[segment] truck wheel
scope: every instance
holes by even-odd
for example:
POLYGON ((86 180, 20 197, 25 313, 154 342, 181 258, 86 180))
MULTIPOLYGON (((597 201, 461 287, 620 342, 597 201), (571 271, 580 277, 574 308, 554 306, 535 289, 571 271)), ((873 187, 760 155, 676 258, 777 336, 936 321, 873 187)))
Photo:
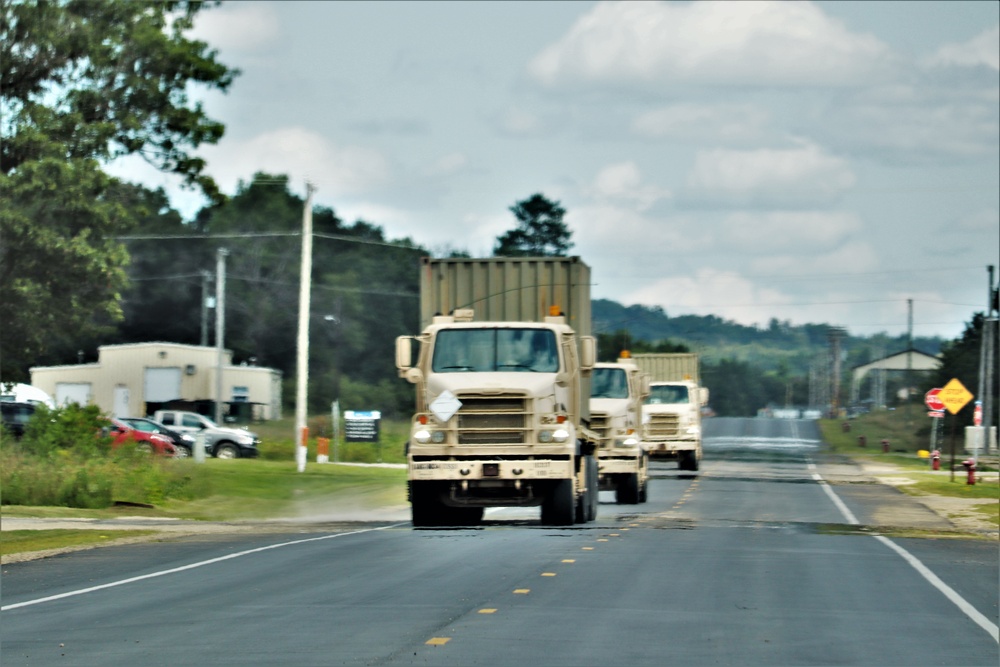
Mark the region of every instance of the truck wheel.
POLYGON ((461 508, 450 508, 453 516, 455 525, 468 526, 475 526, 481 524, 484 512, 484 508, 478 507, 465 507, 461 508))
POLYGON ((445 508, 438 498, 433 483, 410 482, 411 521, 414 527, 434 526, 441 525, 446 517, 445 508))
POLYGON ((589 456, 590 482, 592 484, 593 492, 589 500, 588 509, 586 519, 587 522, 596 520, 598 511, 599 499, 599 483, 598 462, 596 456, 589 456))
POLYGON ((215 451, 215 457, 221 459, 235 459, 240 457, 239 451, 237 447, 230 443, 225 443, 218 446, 215 451))
POLYGON ((678 459, 678 470, 697 471, 699 468, 699 462, 695 451, 680 451, 678 459))
POLYGON ((620 478, 616 490, 616 502, 619 504, 637 504, 639 501, 639 478, 638 473, 624 474, 620 478))
POLYGON ((542 524, 563 526, 573 524, 575 515, 575 499, 572 479, 563 479, 557 481, 550 490, 549 495, 543 500, 541 511, 541 520, 542 524))

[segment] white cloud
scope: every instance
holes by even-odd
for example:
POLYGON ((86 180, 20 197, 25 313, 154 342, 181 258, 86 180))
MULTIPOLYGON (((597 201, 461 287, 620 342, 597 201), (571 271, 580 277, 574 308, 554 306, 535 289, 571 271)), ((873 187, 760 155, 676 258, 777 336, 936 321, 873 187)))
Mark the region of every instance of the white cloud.
POLYGON ((266 3, 224 3, 221 7, 207 10, 198 14, 194 28, 189 32, 190 36, 204 41, 223 52, 251 53, 266 50, 275 45, 282 36, 279 19, 272 7, 266 3))
POLYGON ((816 252, 806 244, 800 252, 781 254, 756 254, 747 265, 748 272, 759 275, 766 275, 773 279, 788 276, 788 284, 795 284, 804 276, 827 274, 838 275, 878 271, 884 268, 884 258, 867 241, 857 240, 850 240, 825 252, 816 252))
POLYGON ((740 212, 729 215, 724 219, 718 240, 724 244, 743 249, 747 252, 765 252, 770 253, 806 248, 813 251, 836 247, 862 228, 862 223, 856 214, 845 212, 807 211, 778 211, 761 213, 749 212, 740 212))
POLYGON ((638 167, 632 160, 605 166, 596 176, 592 186, 588 189, 591 196, 598 200, 619 200, 632 202, 639 211, 647 210, 656 201, 670 196, 669 190, 642 184, 642 177, 638 167))
POLYGON ((891 59, 887 47, 873 36, 851 33, 842 23, 827 16, 812 2, 763 1, 671 3, 657 2, 602 2, 579 19, 562 39, 542 51, 529 63, 529 73, 539 82, 550 87, 587 81, 612 84, 688 82, 702 84, 839 86, 880 79, 891 59))
POLYGON ((536 136, 542 133, 545 128, 545 124, 539 116, 533 113, 516 108, 511 108, 502 114, 498 122, 500 130, 503 134, 513 137, 527 137, 536 136))
POLYGON ((233 191, 237 182, 259 171, 274 174, 287 174, 293 179, 309 180, 329 198, 364 193, 384 184, 389 180, 390 168, 387 160, 378 152, 369 148, 354 146, 335 146, 320 134, 300 127, 289 127, 266 132, 244 141, 224 139, 216 146, 206 148, 203 152, 209 162, 211 174, 225 191, 233 191))
POLYGON ((453 152, 440 157, 429 165, 425 170, 425 175, 430 176, 446 176, 455 174, 468 165, 468 159, 465 154, 458 152, 453 152))
POLYGON ((1000 24, 963 43, 953 43, 942 46, 929 60, 931 65, 973 67, 983 65, 994 70, 1000 70, 1000 24))
POLYGON ((678 103, 645 112, 634 118, 631 129, 635 135, 646 138, 663 139, 689 143, 709 143, 725 145, 740 144, 761 139, 770 116, 767 112, 750 104, 734 105, 713 105, 678 103))
POLYGON ((700 205, 725 207, 734 205, 796 207, 832 202, 855 184, 856 178, 845 160, 827 154, 817 146, 808 144, 788 149, 763 149, 748 151, 718 149, 698 152, 693 169, 686 180, 683 198, 687 202, 700 205))
POLYGON ((964 95, 954 90, 948 90, 946 99, 933 99, 926 95, 900 93, 886 97, 879 92, 849 101, 828 112, 826 121, 816 132, 831 135, 829 140, 855 151, 874 152, 888 159, 928 162, 943 156, 974 157, 997 153, 1000 134, 996 100, 983 96, 964 95))
POLYGON ((767 321, 776 312, 775 307, 790 303, 793 299, 778 290, 757 286, 751 281, 735 272, 718 270, 713 268, 701 268, 693 275, 679 275, 663 278, 624 296, 622 303, 631 304, 637 303, 662 306, 668 315, 689 314, 711 314, 748 325, 767 321))

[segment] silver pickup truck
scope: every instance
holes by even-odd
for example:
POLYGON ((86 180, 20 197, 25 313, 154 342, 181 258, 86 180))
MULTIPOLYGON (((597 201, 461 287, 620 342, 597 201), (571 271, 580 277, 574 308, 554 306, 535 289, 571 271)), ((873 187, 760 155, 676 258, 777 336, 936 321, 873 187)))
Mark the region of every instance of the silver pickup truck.
POLYGON ((259 456, 258 446, 260 439, 256 434, 247 430, 219 426, 209 418, 195 412, 172 410, 158 410, 153 414, 153 419, 174 430, 197 437, 201 434, 204 438, 206 454, 222 459, 243 458, 254 458, 259 456))

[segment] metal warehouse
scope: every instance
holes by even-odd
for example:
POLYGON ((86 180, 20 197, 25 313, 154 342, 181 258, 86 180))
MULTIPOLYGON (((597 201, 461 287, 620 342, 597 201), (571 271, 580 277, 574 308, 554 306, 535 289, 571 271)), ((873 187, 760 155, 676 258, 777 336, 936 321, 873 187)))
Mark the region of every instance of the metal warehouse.
MULTIPOLYGON (((95 404, 103 411, 117 417, 141 417, 163 408, 188 409, 211 415, 214 411, 219 363, 218 348, 170 343, 146 343, 99 346, 98 363, 30 368, 32 384, 53 396, 57 405, 76 402, 82 405, 95 404)), ((221 362, 223 413, 236 421, 268 420, 281 418, 281 372, 275 369, 246 365, 232 365, 232 351, 224 350, 221 362)))

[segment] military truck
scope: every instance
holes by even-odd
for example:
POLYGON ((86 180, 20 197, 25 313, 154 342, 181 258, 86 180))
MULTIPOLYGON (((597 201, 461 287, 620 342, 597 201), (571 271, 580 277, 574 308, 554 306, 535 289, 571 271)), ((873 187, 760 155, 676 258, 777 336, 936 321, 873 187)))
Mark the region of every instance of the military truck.
POLYGON ((598 454, 599 490, 615 492, 616 502, 620 504, 634 504, 646 502, 648 481, 648 456, 641 447, 642 403, 650 391, 649 376, 641 372, 626 350, 615 362, 600 362, 595 364, 591 380, 591 428, 600 435, 598 454))
POLYGON ((650 392, 643 405, 642 446, 652 459, 676 459, 680 470, 698 471, 702 456, 701 407, 707 404, 709 396, 708 389, 700 386, 699 359, 697 354, 685 353, 651 353, 633 355, 635 362, 639 368, 650 375, 650 392))
POLYGON ((590 376, 597 350, 590 332, 590 268, 577 257, 542 258, 422 259, 420 283, 422 334, 397 338, 396 361, 399 374, 416 387, 416 405, 407 446, 408 486, 413 526, 466 525, 481 522, 485 508, 508 506, 540 506, 542 524, 569 525, 596 519, 598 498, 597 435, 589 427, 590 376))

